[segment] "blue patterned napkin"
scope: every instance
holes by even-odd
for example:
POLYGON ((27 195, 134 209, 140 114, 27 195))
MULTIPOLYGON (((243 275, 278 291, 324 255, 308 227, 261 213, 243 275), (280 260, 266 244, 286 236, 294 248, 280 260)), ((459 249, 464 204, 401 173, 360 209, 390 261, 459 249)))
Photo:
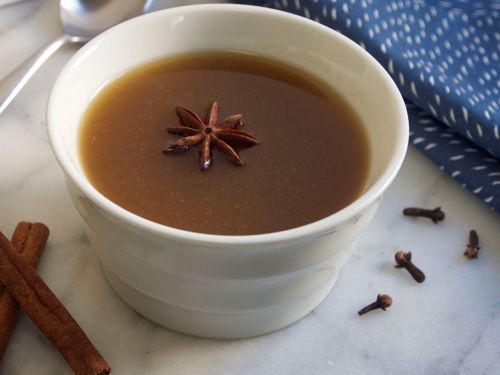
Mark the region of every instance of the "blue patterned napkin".
MULTIPOLYGON (((339 31, 358 43, 375 57, 388 71, 398 86, 406 101, 410 120, 410 143, 424 153, 445 171, 493 209, 500 213, 500 96, 500 0, 333 0, 272 0, 264 5, 305 16, 339 31)), ((246 2, 255 4, 259 0, 246 2)))

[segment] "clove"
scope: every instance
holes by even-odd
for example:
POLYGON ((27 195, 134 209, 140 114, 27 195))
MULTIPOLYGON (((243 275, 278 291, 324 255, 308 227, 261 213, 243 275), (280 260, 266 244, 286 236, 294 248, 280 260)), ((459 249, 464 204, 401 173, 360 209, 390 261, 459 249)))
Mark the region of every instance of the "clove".
POLYGON ((396 263, 395 268, 405 268, 410 274, 418 283, 422 283, 425 279, 424 273, 417 267, 411 262, 412 256, 411 252, 405 252, 401 250, 395 253, 395 259, 396 263))
POLYGON ((436 208, 432 210, 428 209, 417 208, 413 207, 410 207, 403 210, 403 214, 406 216, 423 217, 430 218, 433 222, 437 224, 439 221, 443 221, 445 217, 445 213, 441 210, 441 207, 436 207, 436 208))
POLYGON ((478 257, 478 253, 480 248, 479 243, 479 238, 477 233, 475 230, 471 230, 469 234, 469 242, 466 249, 463 255, 470 259, 474 259, 478 257))
POLYGON ((358 315, 363 315, 369 312, 380 308, 381 309, 385 311, 386 309, 392 305, 392 299, 389 295, 385 294, 378 294, 377 299, 376 301, 366 306, 360 310, 358 311, 358 315))

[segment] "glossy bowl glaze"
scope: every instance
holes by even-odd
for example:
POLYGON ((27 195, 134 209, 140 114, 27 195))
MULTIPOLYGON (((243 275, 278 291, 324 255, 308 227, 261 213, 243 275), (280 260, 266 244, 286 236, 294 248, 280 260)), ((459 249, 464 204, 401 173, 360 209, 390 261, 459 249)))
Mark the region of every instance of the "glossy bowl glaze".
POLYGON ((50 141, 54 152, 65 174, 68 189, 76 207, 84 219, 93 248, 98 252, 104 272, 115 291, 133 308, 154 321, 174 330, 194 335, 217 338, 233 338, 259 335, 281 328, 305 316, 325 298, 350 254, 353 242, 373 217, 382 194, 398 172, 407 149, 408 121, 403 100, 388 74, 367 52, 342 35, 310 20, 279 11, 242 5, 209 4, 174 8, 142 16, 119 25, 105 32, 84 46, 68 63, 60 74, 50 96, 47 115, 50 141), (226 236, 195 233, 160 225, 133 214, 118 206, 99 193, 85 177, 77 152, 77 136, 82 117, 90 101, 102 87, 128 70, 149 61, 180 53, 210 50, 234 50, 257 54, 285 62, 319 77, 342 93, 362 118, 370 140, 372 164, 369 178, 363 193, 357 200, 337 213, 311 224, 280 232, 245 236, 226 236))

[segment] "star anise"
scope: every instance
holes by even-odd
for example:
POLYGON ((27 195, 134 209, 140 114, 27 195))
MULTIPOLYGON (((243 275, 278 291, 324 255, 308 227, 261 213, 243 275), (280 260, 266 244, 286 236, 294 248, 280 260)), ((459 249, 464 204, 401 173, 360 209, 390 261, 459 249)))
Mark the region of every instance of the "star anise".
POLYGON ((182 135, 185 136, 170 144, 163 152, 168 153, 177 153, 185 151, 201 143, 200 158, 200 165, 202 170, 206 169, 211 165, 212 157, 211 147, 214 146, 234 163, 238 165, 244 165, 243 161, 233 147, 238 146, 252 146, 260 143, 255 137, 245 132, 237 129, 243 127, 242 114, 237 114, 227 117, 218 124, 218 118, 219 106, 214 100, 207 114, 205 123, 195 112, 180 106, 176 106, 176 112, 182 126, 166 128, 169 133, 182 135))

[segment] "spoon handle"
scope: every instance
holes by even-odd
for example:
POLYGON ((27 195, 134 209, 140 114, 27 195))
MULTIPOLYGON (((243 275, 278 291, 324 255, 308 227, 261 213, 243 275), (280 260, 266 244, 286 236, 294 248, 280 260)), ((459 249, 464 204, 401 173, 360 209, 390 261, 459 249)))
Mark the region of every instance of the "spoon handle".
POLYGON ((6 76, 0 83, 0 115, 10 103, 17 95, 27 82, 32 77, 48 58, 62 46, 70 42, 84 41, 79 39, 65 35, 62 36, 49 43, 31 56, 13 71, 6 76))

